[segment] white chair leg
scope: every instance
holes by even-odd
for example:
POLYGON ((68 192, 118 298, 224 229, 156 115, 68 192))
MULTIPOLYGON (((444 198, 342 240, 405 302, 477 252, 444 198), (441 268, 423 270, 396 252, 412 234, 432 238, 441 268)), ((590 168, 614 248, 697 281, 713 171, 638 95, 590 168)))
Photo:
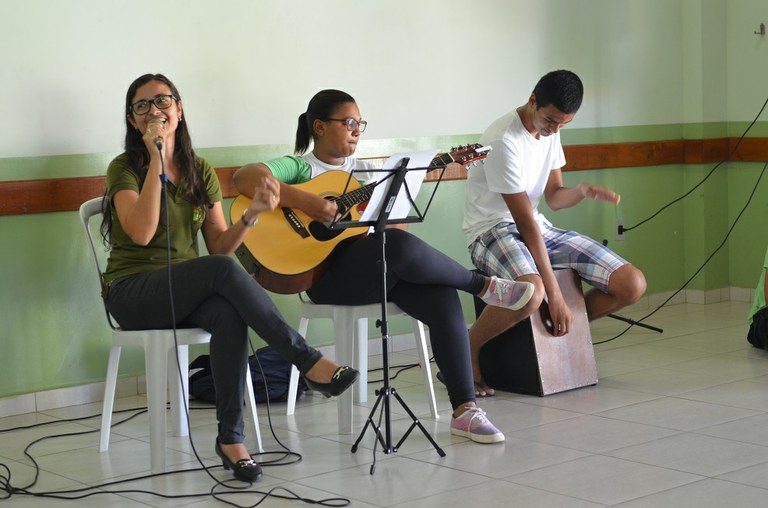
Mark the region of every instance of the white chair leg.
POLYGON ((288 395, 287 404, 287 410, 286 412, 287 416, 292 416, 295 412, 296 399, 298 390, 299 376, 299 372, 296 366, 292 365, 290 374, 288 395))
POLYGON ((112 413, 113 409, 116 386, 121 350, 121 346, 114 346, 110 348, 105 384, 101 422, 100 440, 99 451, 103 452, 108 450, 111 430, 112 413))
POLYGON ((171 348, 168 355, 167 364, 167 384, 169 392, 170 406, 170 429, 173 436, 183 437, 189 435, 188 408, 189 403, 188 398, 188 387, 189 383, 188 372, 189 359, 188 346, 183 345, 176 348, 171 348))
POLYGON ((245 398, 246 412, 245 414, 246 418, 250 423, 250 430, 255 438, 255 442, 259 453, 263 452, 262 440, 258 418, 256 403, 250 366, 246 366, 246 390, 245 398))
MULTIPOLYGON (((298 369, 294 366, 292 366, 290 375, 286 414, 289 416, 293 415, 295 411, 295 405, 298 391, 299 373, 298 369)), ((302 337, 306 338, 309 320, 308 318, 302 317, 299 323, 298 332, 302 337)))
POLYGON ((360 375, 354 392, 355 394, 354 401, 360 403, 365 403, 367 400, 368 376, 368 318, 357 318, 355 326, 355 334, 352 341, 355 351, 354 357, 356 362, 352 366, 359 371, 360 375))
POLYGON ((416 319, 412 319, 414 334, 416 341, 416 345, 421 363, 427 397, 432 418, 436 419, 440 418, 437 411, 436 401, 431 371, 430 356, 427 347, 425 330, 423 323, 416 319))
POLYGON ((152 473, 160 473, 165 472, 166 410, 166 381, 167 377, 166 373, 168 349, 168 342, 157 337, 149 337, 145 342, 145 363, 147 390, 147 403, 150 422, 150 437, 151 469, 152 473))
MULTIPOLYGON (((343 307, 339 306, 334 309, 334 330, 336 358, 337 363, 342 366, 347 365, 354 365, 354 344, 355 324, 353 321, 353 316, 343 307)), ((353 425, 353 389, 348 389, 337 398, 337 409, 340 434, 351 434, 353 425)))

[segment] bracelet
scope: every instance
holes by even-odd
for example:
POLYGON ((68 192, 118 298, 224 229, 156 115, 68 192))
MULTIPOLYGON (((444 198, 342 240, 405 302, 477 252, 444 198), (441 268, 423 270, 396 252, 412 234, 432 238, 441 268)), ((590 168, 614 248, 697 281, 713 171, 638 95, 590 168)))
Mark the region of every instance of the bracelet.
POLYGON ((241 221, 244 226, 250 228, 254 227, 258 222, 258 216, 253 219, 253 220, 249 222, 246 218, 246 214, 247 210, 245 211, 244 211, 241 217, 241 221))

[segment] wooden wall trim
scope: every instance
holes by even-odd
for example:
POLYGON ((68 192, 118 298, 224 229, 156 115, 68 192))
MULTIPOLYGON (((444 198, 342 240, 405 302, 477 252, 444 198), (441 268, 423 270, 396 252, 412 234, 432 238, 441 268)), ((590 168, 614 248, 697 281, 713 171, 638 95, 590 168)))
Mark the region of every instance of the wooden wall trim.
MULTIPOLYGON (((563 171, 597 170, 630 167, 645 167, 674 164, 702 164, 715 163, 725 159, 738 143, 738 138, 716 138, 712 139, 670 140, 639 142, 570 145, 564 147, 567 163, 563 171)), ((15 215, 77 210, 82 202, 94 197, 103 195, 105 188, 105 176, 7 181, 0 182, 0 216, 15 215)), ((749 162, 768 162, 768 138, 744 138, 730 160, 749 162)), ((232 176, 236 167, 216 168, 224 197, 235 197, 237 193, 232 183, 232 176)), ((443 180, 466 179, 467 171, 463 168, 453 171, 451 167, 443 176, 443 180)), ((426 181, 436 181, 438 171, 434 171, 427 175, 426 181)))
POLYGON ((0 216, 76 210, 86 200, 103 194, 105 189, 105 177, 80 177, 74 178, 24 180, 0 182, 0 216))

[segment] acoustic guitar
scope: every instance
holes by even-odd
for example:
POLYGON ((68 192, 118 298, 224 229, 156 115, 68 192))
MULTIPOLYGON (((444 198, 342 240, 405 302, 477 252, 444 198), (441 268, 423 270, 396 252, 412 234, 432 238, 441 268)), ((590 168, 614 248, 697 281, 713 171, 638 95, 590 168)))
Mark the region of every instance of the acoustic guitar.
MULTIPOLYGON (((301 210, 284 207, 259 214, 258 222, 237 249, 236 254, 244 268, 255 276, 256 280, 267 290, 283 294, 292 294, 307 290, 321 276, 335 247, 343 241, 367 234, 369 227, 352 227, 344 229, 330 229, 320 222, 314 220, 301 210)), ((373 193, 376 182, 363 186, 346 172, 338 170, 326 172, 306 182, 293 187, 337 202, 339 209, 345 214, 342 220, 349 221, 360 220, 358 205, 367 201, 373 193)), ((454 148, 448 153, 436 156, 429 167, 441 168, 453 162, 466 165, 485 158, 490 148, 475 144, 454 148)), ((250 203, 250 198, 241 194, 231 203, 230 220, 236 222, 250 203)))

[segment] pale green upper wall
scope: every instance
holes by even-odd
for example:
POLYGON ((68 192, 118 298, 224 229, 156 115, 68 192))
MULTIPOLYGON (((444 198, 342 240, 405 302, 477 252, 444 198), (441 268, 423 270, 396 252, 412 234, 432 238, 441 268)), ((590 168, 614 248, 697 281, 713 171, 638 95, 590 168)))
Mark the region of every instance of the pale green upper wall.
MULTIPOLYGON (((0 34, 13 50, 3 53, 1 109, 9 126, 0 140, 0 157, 118 152, 124 135, 123 106, 125 89, 134 78, 146 72, 163 72, 173 79, 181 90, 196 147, 216 147, 291 144, 297 118, 311 96, 321 88, 342 88, 355 96, 369 124, 366 139, 418 138, 481 132, 495 117, 525 101, 540 75, 555 68, 570 68, 580 74, 587 90, 584 104, 572 128, 585 128, 682 123, 684 97, 682 0, 398 0, 363 2, 356 0, 297 0, 281 2, 258 0, 228 0, 214 4, 207 0, 171 0, 162 5, 173 16, 152 15, 158 4, 150 0, 75 0, 65 1, 0 2, 0 34), (29 37, 30 20, 34 20, 34 37, 29 37)), ((725 121, 724 116, 684 121, 725 121)))
MULTIPOLYGON (((586 88, 584 107, 563 136, 566 143, 594 143, 739 135, 765 100, 768 64, 767 40, 752 33, 768 16, 763 0, 442 0, 363 2, 357 0, 231 1, 173 0, 162 5, 173 17, 156 16, 157 2, 105 0, 0 2, 0 29, 6 49, 0 69, 3 134, 0 138, 0 180, 100 175, 122 146, 124 92, 131 80, 145 72, 165 72, 180 86, 195 145, 217 166, 232 166, 289 152, 297 118, 311 95, 321 88, 342 88, 355 95, 369 126, 357 155, 378 155, 472 140, 497 116, 526 100, 538 76, 554 68, 570 68, 582 75, 586 88)), ((0 396, 103 380, 109 339, 75 212, 0 218, 0 324, 0 396)), ((743 205, 762 166, 758 164, 728 164, 686 200, 617 242, 613 235, 617 216, 632 226, 694 185, 711 168, 670 166, 566 173, 566 184, 589 180, 617 189, 624 196, 618 208, 591 202, 549 215, 558 225, 575 228, 608 243, 646 272, 651 292, 675 290, 719 241, 743 205)), ((764 181, 726 248, 690 287, 708 289, 729 285, 748 287, 754 283, 765 247, 766 191, 764 181)), ((413 231, 468 266, 460 224, 464 182, 443 183, 426 225, 414 225, 413 231)), ((298 321, 294 297, 275 297, 290 323, 298 321)), ((326 325, 309 329, 313 344, 330 343, 326 325)), ((129 352, 121 373, 141 371, 139 354, 129 352)), ((766 124, 761 124, 750 134, 766 136, 766 124)), ((407 328, 395 323, 394 333, 407 328)))

